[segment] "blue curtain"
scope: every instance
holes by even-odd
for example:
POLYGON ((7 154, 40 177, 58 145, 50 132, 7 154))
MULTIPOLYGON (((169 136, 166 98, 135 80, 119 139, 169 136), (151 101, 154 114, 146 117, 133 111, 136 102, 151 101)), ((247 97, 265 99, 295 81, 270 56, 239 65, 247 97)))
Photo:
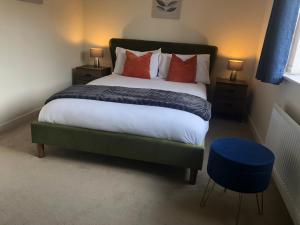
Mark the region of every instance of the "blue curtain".
POLYGON ((268 27, 260 60, 256 77, 259 80, 263 82, 275 84, 280 84, 282 81, 286 66, 288 62, 288 59, 291 46, 299 12, 300 0, 274 0, 273 7, 268 27))

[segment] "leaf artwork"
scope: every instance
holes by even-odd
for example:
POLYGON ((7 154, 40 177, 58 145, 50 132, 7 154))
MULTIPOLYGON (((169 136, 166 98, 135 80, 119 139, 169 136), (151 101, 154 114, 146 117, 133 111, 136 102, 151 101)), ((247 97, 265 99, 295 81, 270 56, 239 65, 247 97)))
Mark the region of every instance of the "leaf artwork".
POLYGON ((165 2, 164 2, 161 0, 156 0, 159 5, 163 7, 165 7, 166 6, 165 2))
POLYGON ((155 18, 174 19, 178 19, 180 18, 180 14, 182 2, 182 0, 152 0, 153 4, 152 5, 152 17, 155 18))
POLYGON ((165 8, 158 5, 159 6, 155 6, 160 10, 165 11, 165 8))
POLYGON ((178 2, 179 1, 171 1, 168 5, 169 7, 172 6, 176 5, 178 2))
POLYGON ((175 7, 167 9, 167 12, 172 12, 176 10, 178 8, 175 7))
POLYGON ((175 11, 177 9, 177 5, 178 1, 172 1, 167 4, 162 0, 156 0, 156 1, 158 5, 156 7, 160 10, 164 11, 165 12, 170 12, 170 13, 175 11))

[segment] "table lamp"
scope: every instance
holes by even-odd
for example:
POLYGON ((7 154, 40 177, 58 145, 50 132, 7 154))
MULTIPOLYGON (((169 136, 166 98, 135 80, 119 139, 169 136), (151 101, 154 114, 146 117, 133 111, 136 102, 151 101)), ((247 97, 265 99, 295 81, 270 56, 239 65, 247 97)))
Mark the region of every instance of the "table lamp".
POLYGON ((99 68, 100 66, 100 58, 104 57, 104 50, 101 48, 90 48, 90 57, 93 57, 94 59, 94 66, 99 68))
POLYGON ((228 64, 227 68, 232 71, 230 76, 230 80, 232 81, 236 81, 237 77, 237 71, 241 71, 243 70, 244 62, 245 61, 237 60, 228 60, 228 64))

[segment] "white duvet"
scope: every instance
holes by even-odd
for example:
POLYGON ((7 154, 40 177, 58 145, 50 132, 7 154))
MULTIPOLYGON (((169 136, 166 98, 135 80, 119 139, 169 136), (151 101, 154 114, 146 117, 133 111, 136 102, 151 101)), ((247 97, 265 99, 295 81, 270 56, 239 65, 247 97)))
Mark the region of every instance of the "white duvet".
MULTIPOLYGON (((132 134, 151 137, 165 139, 191 144, 199 145, 203 144, 209 126, 208 122, 191 113, 179 110, 161 107, 126 104, 91 100, 79 99, 58 99, 50 102, 43 107, 39 115, 39 121, 99 130, 115 132, 132 134)), ((201 97, 206 99, 206 86, 200 83, 196 84, 191 84, 165 81, 161 79, 147 80, 146 79, 132 78, 113 74, 93 81, 88 85, 99 85, 120 86, 136 88, 145 88, 158 89, 186 93, 201 97)))

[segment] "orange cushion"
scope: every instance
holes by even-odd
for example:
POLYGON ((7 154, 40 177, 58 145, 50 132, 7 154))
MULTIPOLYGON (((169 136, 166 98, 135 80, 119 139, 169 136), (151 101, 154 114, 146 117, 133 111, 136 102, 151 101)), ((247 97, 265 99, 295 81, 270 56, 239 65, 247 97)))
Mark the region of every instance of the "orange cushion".
POLYGON ((152 53, 150 52, 142 56, 137 56, 133 53, 129 51, 126 51, 126 62, 125 60, 123 75, 131 77, 134 77, 146 79, 150 79, 150 65, 152 53))
POLYGON ((184 61, 174 54, 172 54, 167 80, 170 81, 180 82, 187 83, 195 83, 196 81, 197 61, 197 57, 196 55, 189 59, 185 61, 184 61))

